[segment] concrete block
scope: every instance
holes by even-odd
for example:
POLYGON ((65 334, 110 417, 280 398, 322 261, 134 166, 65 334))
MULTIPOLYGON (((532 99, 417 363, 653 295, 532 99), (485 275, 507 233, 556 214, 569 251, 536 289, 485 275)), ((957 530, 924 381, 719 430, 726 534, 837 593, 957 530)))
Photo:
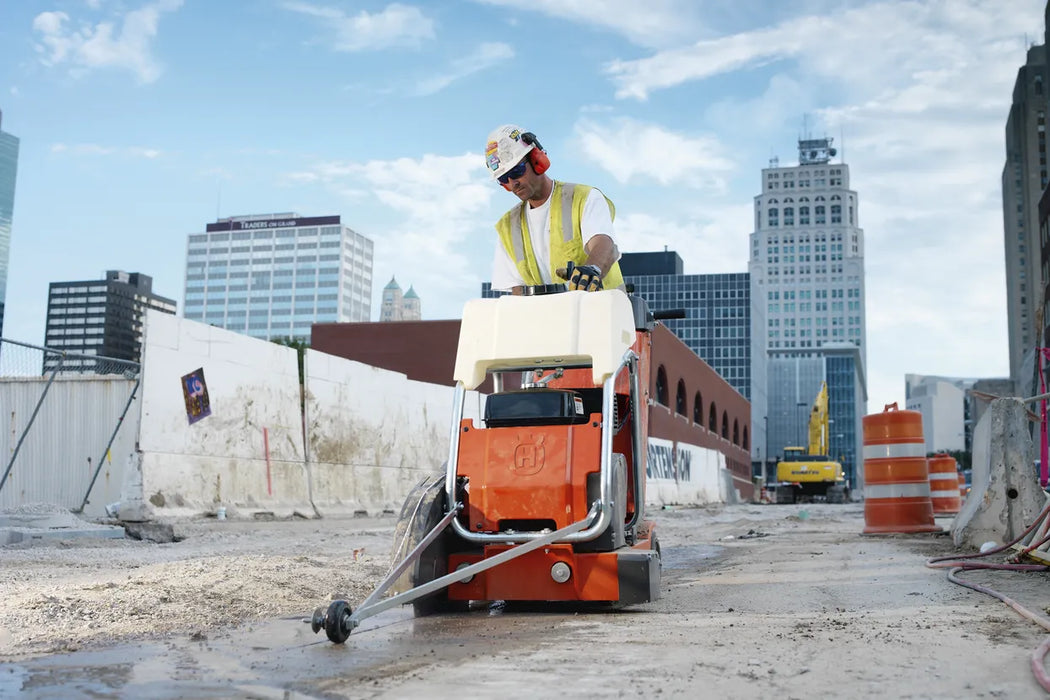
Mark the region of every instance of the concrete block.
POLYGON ((1015 540, 1031 524, 1045 506, 1048 497, 1039 484, 1033 461, 1033 445, 1029 431, 1029 421, 1023 403, 1017 398, 995 399, 974 430, 971 491, 952 525, 952 537, 956 546, 980 547, 983 542, 993 541, 1000 544, 1015 540))
POLYGON ((14 544, 47 540, 68 540, 89 537, 119 539, 125 536, 122 528, 85 521, 66 510, 45 504, 36 504, 13 510, 0 512, 0 545, 14 544))
POLYGON ((178 541, 174 534, 173 528, 172 524, 152 522, 124 522, 124 528, 128 536, 137 540, 143 540, 158 543, 169 543, 178 541))
POLYGON ((68 540, 87 538, 116 539, 123 539, 125 535, 123 528, 105 525, 88 525, 78 528, 0 528, 0 545, 27 543, 37 543, 45 541, 68 540))

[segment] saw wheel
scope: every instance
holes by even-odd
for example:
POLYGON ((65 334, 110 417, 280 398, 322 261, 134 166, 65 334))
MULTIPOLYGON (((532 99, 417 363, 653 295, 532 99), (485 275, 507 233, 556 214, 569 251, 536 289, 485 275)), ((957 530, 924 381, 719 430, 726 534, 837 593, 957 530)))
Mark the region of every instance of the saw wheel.
MULTIPOLYGON (((414 548, 440 521, 445 515, 448 500, 444 490, 444 478, 433 477, 422 482, 414 488, 405 501, 395 529, 395 547, 402 543, 397 554, 398 561, 414 548)), ((428 583, 448 573, 448 554, 466 549, 466 543, 454 535, 451 529, 445 529, 421 554, 418 560, 411 566, 398 584, 398 590, 407 590, 428 583)), ((445 588, 411 602, 416 618, 439 613, 465 611, 470 606, 468 601, 449 600, 445 588)))

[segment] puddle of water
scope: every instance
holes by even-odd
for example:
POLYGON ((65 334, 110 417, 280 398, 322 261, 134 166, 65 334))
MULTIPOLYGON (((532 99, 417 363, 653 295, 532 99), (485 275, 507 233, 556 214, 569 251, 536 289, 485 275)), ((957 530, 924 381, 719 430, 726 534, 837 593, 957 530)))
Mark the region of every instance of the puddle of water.
MULTIPOLYGON (((523 612, 512 606, 480 606, 467 613, 414 619, 410 605, 365 619, 343 646, 330 643, 323 631, 316 634, 300 618, 268 620, 210 633, 206 638, 170 637, 27 659, 0 666, 0 698, 15 697, 37 700, 65 700, 70 697, 121 697, 166 700, 191 697, 205 699, 237 697, 302 699, 326 697, 326 691, 351 683, 367 681, 434 663, 456 664, 465 657, 489 653, 493 644, 505 649, 527 648, 549 637, 551 627, 567 620, 581 620, 572 613, 546 606, 523 612)), ((686 563, 698 560, 699 551, 675 554, 686 563)))
POLYGON ((147 697, 156 699, 253 697, 298 698, 312 697, 293 688, 342 670, 390 658, 390 646, 412 633, 412 612, 410 608, 387 611, 364 621, 345 646, 332 644, 322 632, 315 635, 309 625, 293 618, 252 623, 232 630, 221 631, 201 640, 182 637, 153 641, 146 639, 137 643, 47 656, 0 665, 0 696, 64 700, 70 697, 147 697))

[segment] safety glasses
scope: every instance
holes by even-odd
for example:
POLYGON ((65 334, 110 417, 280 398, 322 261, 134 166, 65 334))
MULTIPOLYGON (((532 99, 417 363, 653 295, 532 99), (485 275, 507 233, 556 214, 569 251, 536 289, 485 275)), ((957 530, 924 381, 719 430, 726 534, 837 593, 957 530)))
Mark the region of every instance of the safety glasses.
POLYGON ((511 179, 517 179, 521 177, 525 174, 527 166, 527 159, 524 159, 517 164, 505 173, 498 177, 498 182, 502 185, 508 184, 511 179))

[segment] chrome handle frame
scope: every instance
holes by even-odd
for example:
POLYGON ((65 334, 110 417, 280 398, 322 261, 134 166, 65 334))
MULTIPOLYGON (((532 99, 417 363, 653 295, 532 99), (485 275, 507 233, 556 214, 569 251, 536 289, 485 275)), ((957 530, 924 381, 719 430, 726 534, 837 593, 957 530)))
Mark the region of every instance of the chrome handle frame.
MULTIPOLYGON (((605 428, 602 432, 600 468, 600 498, 594 504, 597 508, 597 520, 584 530, 566 535, 560 542, 576 543, 594 540, 608 528, 613 513, 612 492, 613 471, 612 466, 613 419, 615 396, 615 381, 624 368, 628 369, 631 380, 631 392, 635 410, 642 410, 637 401, 638 397, 637 356, 632 349, 627 349, 617 369, 603 382, 602 423, 605 428)), ((450 503, 458 500, 455 492, 465 389, 462 382, 456 382, 445 489, 450 503)), ((457 536, 476 544, 519 543, 547 537, 549 532, 482 533, 472 532, 462 525, 458 519, 453 519, 451 525, 457 536)), ((634 421, 634 456, 636 465, 640 464, 640 421, 634 421)), ((592 521, 595 515, 593 506, 591 512, 580 523, 592 521)), ((631 526, 637 522, 639 509, 637 505, 631 526)), ((635 495, 636 500, 641 489, 636 480, 635 495)))

